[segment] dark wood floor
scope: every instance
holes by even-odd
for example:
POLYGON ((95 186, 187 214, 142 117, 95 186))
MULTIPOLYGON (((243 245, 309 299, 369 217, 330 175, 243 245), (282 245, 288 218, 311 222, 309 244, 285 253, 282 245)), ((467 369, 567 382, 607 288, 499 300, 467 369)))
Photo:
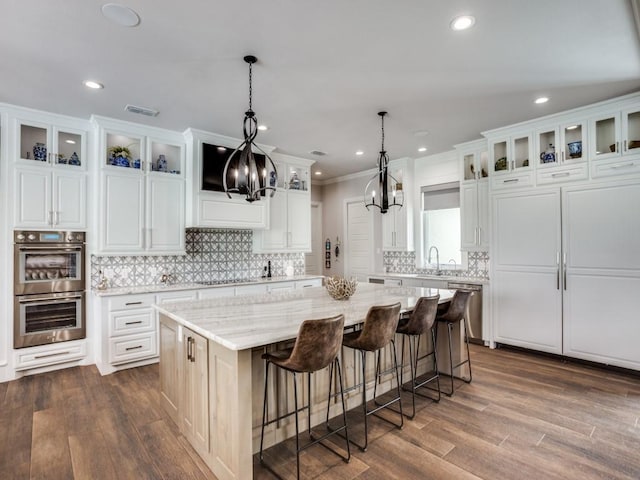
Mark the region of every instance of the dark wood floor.
MULTIPOLYGON (((401 431, 375 418, 370 423, 370 448, 364 453, 354 450, 351 463, 345 464, 319 445, 302 453, 303 478, 342 479, 581 479, 640 479, 640 378, 516 351, 472 348, 474 382, 460 387, 452 398, 443 397, 439 405, 420 399, 416 419, 407 422, 401 431)), ((215 478, 159 408, 158 365, 133 369, 102 378, 94 367, 81 367, 28 377, 0 385, 0 479, 210 479, 215 478)), ((281 476, 295 478, 295 465, 291 441, 270 449, 266 458, 277 464, 281 476)), ((255 477, 263 480, 275 478, 255 462, 255 477)), ((351 435, 361 433, 361 422, 353 411, 351 435)))

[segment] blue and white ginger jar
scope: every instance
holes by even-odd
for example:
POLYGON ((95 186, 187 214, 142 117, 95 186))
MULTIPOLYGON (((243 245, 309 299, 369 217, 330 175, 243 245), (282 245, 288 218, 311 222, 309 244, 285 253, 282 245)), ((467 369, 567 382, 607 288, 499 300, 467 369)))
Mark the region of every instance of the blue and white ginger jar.
POLYGON ((39 161, 46 161, 47 151, 46 145, 44 143, 38 142, 34 145, 33 150, 34 160, 39 161))

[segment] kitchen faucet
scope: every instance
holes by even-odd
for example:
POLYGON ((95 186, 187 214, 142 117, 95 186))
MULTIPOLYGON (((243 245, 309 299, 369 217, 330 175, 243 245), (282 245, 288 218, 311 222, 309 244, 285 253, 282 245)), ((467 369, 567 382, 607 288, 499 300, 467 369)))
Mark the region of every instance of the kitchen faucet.
POLYGON ((440 264, 439 259, 439 252, 437 247, 432 245, 429 249, 428 254, 428 260, 427 258, 428 263, 432 263, 432 250, 435 249, 436 255, 436 275, 438 275, 441 273, 439 267, 440 264))

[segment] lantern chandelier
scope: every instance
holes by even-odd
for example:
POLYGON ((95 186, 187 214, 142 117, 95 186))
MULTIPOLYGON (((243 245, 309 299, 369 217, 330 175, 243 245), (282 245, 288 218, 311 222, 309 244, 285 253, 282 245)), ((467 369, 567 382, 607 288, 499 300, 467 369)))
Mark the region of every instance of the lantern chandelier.
POLYGON ((380 153, 378 159, 378 170, 365 187, 364 199, 365 207, 368 209, 373 206, 379 208, 382 214, 386 213, 390 207, 396 207, 400 208, 403 206, 404 196, 402 189, 402 184, 395 179, 388 171, 389 157, 384 147, 384 116, 388 113, 383 111, 378 113, 381 118, 381 136, 382 140, 380 153))
POLYGON ((259 201, 262 194, 267 190, 271 190, 270 196, 273 197, 276 191, 277 179, 277 169, 271 158, 254 142, 258 131, 258 123, 255 113, 252 109, 252 65, 258 61, 255 56, 249 55, 244 57, 244 61, 249 64, 249 107, 245 114, 243 128, 244 140, 230 155, 225 165, 223 173, 223 185, 225 193, 231 198, 231 193, 238 193, 246 196, 246 201, 250 202, 259 201), (264 155, 264 165, 257 164, 252 148, 256 149, 264 155), (229 171, 234 185, 229 188, 227 175, 229 171), (272 172, 268 181, 267 174, 268 167, 272 172))

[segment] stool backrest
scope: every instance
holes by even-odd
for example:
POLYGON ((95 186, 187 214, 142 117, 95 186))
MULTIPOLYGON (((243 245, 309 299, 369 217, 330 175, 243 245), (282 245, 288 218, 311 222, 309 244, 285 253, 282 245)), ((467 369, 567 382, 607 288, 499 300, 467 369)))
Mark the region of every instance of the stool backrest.
POLYGON ((409 318, 406 328, 406 333, 413 335, 420 335, 430 330, 435 321, 440 295, 436 295, 431 297, 420 297, 417 302, 409 318))
POLYGON ((465 317, 471 296, 474 292, 470 290, 456 290, 447 311, 439 318, 445 321, 454 322, 460 321, 465 317))
POLYGON ((334 317, 312 320, 306 320, 301 324, 295 344, 287 363, 296 366, 295 370, 307 372, 312 372, 320 370, 326 367, 334 361, 340 351, 342 343, 344 327, 344 315, 341 314, 334 317))
POLYGON ((395 333, 398 324, 401 305, 399 302, 395 304, 383 306, 371 306, 368 312, 361 333, 358 338, 359 348, 370 351, 375 351, 389 344, 395 333))

